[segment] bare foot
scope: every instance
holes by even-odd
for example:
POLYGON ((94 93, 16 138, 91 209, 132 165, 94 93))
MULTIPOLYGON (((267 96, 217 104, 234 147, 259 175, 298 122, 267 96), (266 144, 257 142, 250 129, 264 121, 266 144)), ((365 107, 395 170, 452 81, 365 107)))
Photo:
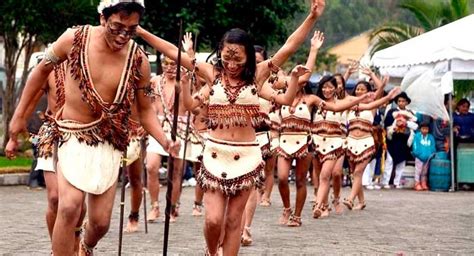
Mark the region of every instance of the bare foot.
POLYGON ((329 216, 330 208, 328 206, 324 206, 326 207, 322 210, 321 217, 322 218, 330 217, 329 216))
POLYGON ((353 210, 361 210, 365 209, 366 205, 366 203, 364 202, 359 202, 355 207, 354 205, 353 210))
POLYGON ((147 221, 150 222, 156 222, 160 216, 160 213, 158 205, 153 205, 151 210, 148 214, 147 217, 147 221))
POLYGON ((262 199, 260 203, 260 206, 267 207, 271 206, 271 202, 270 199, 266 198, 267 197, 262 197, 262 199))
POLYGON ((332 203, 335 211, 335 215, 336 214, 338 215, 343 214, 344 209, 342 205, 339 200, 340 199, 334 199, 332 203))
MULTIPOLYGON (((170 216, 169 222, 171 223, 175 223, 177 220, 177 216, 175 214, 171 213, 170 216)), ((166 218, 166 216, 163 216, 163 217, 162 221, 165 222, 166 218)))
POLYGON ((138 231, 138 221, 133 220, 129 220, 127 224, 127 226, 124 231, 126 233, 133 233, 138 231))
POLYGON ((192 216, 197 216, 195 217, 201 216, 203 215, 202 210, 202 205, 196 204, 194 204, 192 214, 192 216))
POLYGON ((250 227, 245 226, 243 231, 241 239, 241 242, 242 246, 250 246, 252 243, 252 239, 250 231, 250 227))
POLYGON ((283 208, 283 211, 281 216, 279 220, 279 224, 282 225, 286 225, 288 222, 289 218, 291 214, 292 213, 291 208, 283 208))

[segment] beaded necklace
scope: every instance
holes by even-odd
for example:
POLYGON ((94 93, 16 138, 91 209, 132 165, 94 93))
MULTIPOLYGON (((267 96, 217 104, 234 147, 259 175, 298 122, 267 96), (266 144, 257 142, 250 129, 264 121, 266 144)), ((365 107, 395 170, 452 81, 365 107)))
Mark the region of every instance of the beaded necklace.
POLYGON ((236 86, 232 86, 229 80, 227 75, 224 73, 223 77, 224 79, 224 90, 226 94, 228 100, 231 104, 235 103, 235 102, 243 89, 247 86, 245 81, 239 81, 236 86))

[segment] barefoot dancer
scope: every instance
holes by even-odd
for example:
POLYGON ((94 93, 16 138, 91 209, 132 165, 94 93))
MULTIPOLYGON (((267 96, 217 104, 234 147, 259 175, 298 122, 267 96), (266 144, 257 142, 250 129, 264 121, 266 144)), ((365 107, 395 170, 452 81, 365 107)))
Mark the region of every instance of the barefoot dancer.
MULTIPOLYGON (((159 119, 162 120, 163 129, 168 139, 171 139, 171 128, 173 117, 173 112, 176 78, 176 62, 170 58, 162 55, 161 60, 163 74, 153 78, 152 82, 156 99, 154 103, 154 107, 159 119)), ((159 171, 161 164, 162 156, 168 156, 167 152, 156 140, 149 136, 147 150, 147 158, 148 188, 150 195, 150 199, 152 207, 150 212, 147 217, 149 222, 155 222, 160 215, 158 202, 159 192, 159 171)), ((179 214, 179 199, 181 191, 181 185, 183 173, 183 154, 185 141, 188 142, 188 138, 185 138, 185 132, 187 124, 187 112, 183 105, 182 94, 180 94, 178 112, 178 123, 177 140, 183 145, 178 155, 174 160, 174 164, 173 187, 178 189, 173 189, 171 199, 172 208, 171 210, 170 221, 175 222, 179 214)), ((190 146, 187 151, 187 156, 189 156, 190 146)))
POLYGON ((150 67, 145 55, 131 39, 144 10, 143 3, 124 1, 102 1, 98 9, 100 13, 100 26, 86 25, 67 30, 47 51, 45 59, 33 70, 23 92, 15 115, 10 124, 11 137, 15 141, 18 133, 24 129, 25 110, 46 80, 54 64, 59 64, 67 59, 67 66, 65 84, 65 101, 63 107, 55 115, 56 128, 52 135, 59 140, 57 169, 59 198, 58 213, 54 227, 52 241, 54 255, 73 255, 74 247, 74 229, 81 215, 81 208, 88 193, 88 218, 80 248, 81 255, 93 255, 93 249, 109 229, 119 168, 123 151, 128 146, 128 120, 133 101, 136 96, 140 115, 140 121, 146 131, 162 143, 164 147, 174 154, 179 150, 179 144, 167 140, 153 111, 150 100, 145 94, 149 81, 150 67))
MULTIPOLYGON (((184 54, 181 60, 185 67, 196 72, 205 79, 207 84, 195 97, 191 96, 188 89, 183 89, 186 107, 191 110, 209 99, 208 112, 208 127, 211 128, 203 155, 202 166, 198 176, 198 181, 205 191, 204 200, 206 208, 205 227, 204 231, 209 255, 216 255, 222 226, 225 225, 225 233, 222 243, 223 255, 237 255, 240 245, 240 229, 242 213, 251 190, 256 186, 262 186, 263 170, 263 164, 260 148, 256 140, 254 127, 260 120, 258 113, 259 109, 259 96, 280 104, 289 104, 294 96, 297 84, 292 82, 286 94, 279 94, 264 83, 270 72, 269 65, 281 65, 297 48, 304 40, 316 20, 322 13, 324 6, 324 1, 312 0, 312 10, 308 17, 287 41, 283 47, 276 53, 272 59, 256 64, 253 43, 248 34, 240 29, 233 29, 227 32, 221 41, 217 52, 218 62, 216 66, 205 63, 197 63, 194 67, 193 60, 184 54)), ((139 31, 139 35, 155 48, 168 56, 176 58, 178 49, 173 45, 145 31, 139 31)), ((300 67, 296 73, 304 72, 304 68, 300 67)))
MULTIPOLYGON (((362 174, 375 151, 374 142, 372 134, 372 125, 375 112, 378 106, 382 105, 395 97, 400 92, 399 87, 392 90, 388 95, 380 99, 370 102, 370 99, 367 99, 364 104, 359 104, 355 109, 350 111, 348 116, 349 132, 347 139, 347 152, 346 152, 354 178, 350 195, 344 199, 343 204, 351 211, 354 207, 353 200, 357 195, 359 198, 359 202, 358 209, 364 209, 366 205, 362 187, 362 174)), ((356 96, 363 95, 370 91, 371 85, 367 82, 359 82, 354 89, 353 95, 356 96)), ((383 86, 378 89, 379 90, 383 90, 383 86)))

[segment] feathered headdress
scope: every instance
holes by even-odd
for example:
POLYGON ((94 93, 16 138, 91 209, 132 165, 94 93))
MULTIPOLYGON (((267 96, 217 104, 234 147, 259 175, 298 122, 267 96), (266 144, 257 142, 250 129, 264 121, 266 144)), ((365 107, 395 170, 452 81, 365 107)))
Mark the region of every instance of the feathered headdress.
POLYGON ((106 8, 112 7, 120 3, 137 3, 144 7, 145 7, 144 0, 101 0, 97 8, 98 13, 102 14, 103 10, 106 8))

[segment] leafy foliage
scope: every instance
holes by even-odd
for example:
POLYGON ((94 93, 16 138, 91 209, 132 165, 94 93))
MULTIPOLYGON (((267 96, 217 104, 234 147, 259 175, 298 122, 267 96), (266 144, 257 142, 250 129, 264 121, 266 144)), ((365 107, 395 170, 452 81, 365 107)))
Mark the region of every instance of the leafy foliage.
POLYGON ((468 96, 468 93, 474 91, 474 80, 454 80, 454 93, 456 100, 457 101, 468 96))
MULTIPOLYGON (((0 95, 2 99, 2 114, 3 118, 2 123, 3 130, 7 130, 9 122, 13 114, 16 99, 25 84, 28 73, 28 69, 24 68, 17 86, 16 77, 18 62, 22 53, 24 53, 23 67, 28 67, 30 58, 35 48, 42 44, 48 43, 54 41, 67 28, 73 25, 78 24, 92 23, 98 17, 96 9, 99 0, 24 0, 20 1, 12 0, 4 0, 0 2, 0 37, 3 38, 5 46, 5 67, 7 80, 7 84, 0 87, 0 95)), ((4 146, 8 140, 8 133, 5 133, 3 144, 4 146)))
POLYGON ((417 36, 423 33, 423 31, 421 28, 407 24, 399 23, 388 23, 377 28, 372 31, 370 35, 370 40, 377 40, 377 42, 373 47, 370 54, 372 55, 376 52, 417 36))
POLYGON ((277 44, 282 44, 289 33, 287 24, 293 17, 296 12, 304 10, 307 5, 301 0, 290 1, 278 0, 241 0, 237 1, 229 0, 189 0, 169 1, 165 0, 153 1, 145 1, 146 7, 146 14, 144 18, 144 27, 148 29, 155 34, 171 42, 177 42, 178 38, 178 23, 180 18, 182 18, 185 31, 191 31, 195 34, 198 34, 198 50, 203 50, 210 51, 216 46, 225 32, 232 28, 239 27, 249 32, 254 38, 256 43, 268 47, 277 44))
POLYGON ((67 28, 71 26, 81 24, 94 23, 99 18, 96 9, 99 0, 60 0, 25 0, 21 1, 13 0, 3 0, 0 4, 0 31, 0 35, 7 34, 11 34, 32 35, 36 36, 38 41, 45 43, 52 42, 67 28))
POLYGON ((374 48, 371 52, 372 55, 377 51, 384 49, 414 37, 426 31, 429 31, 466 16, 470 14, 470 3, 473 1, 463 0, 432 0, 428 1, 424 0, 402 0, 399 7, 410 12, 417 19, 417 25, 402 23, 389 22, 373 30, 371 38, 375 43, 374 48))

